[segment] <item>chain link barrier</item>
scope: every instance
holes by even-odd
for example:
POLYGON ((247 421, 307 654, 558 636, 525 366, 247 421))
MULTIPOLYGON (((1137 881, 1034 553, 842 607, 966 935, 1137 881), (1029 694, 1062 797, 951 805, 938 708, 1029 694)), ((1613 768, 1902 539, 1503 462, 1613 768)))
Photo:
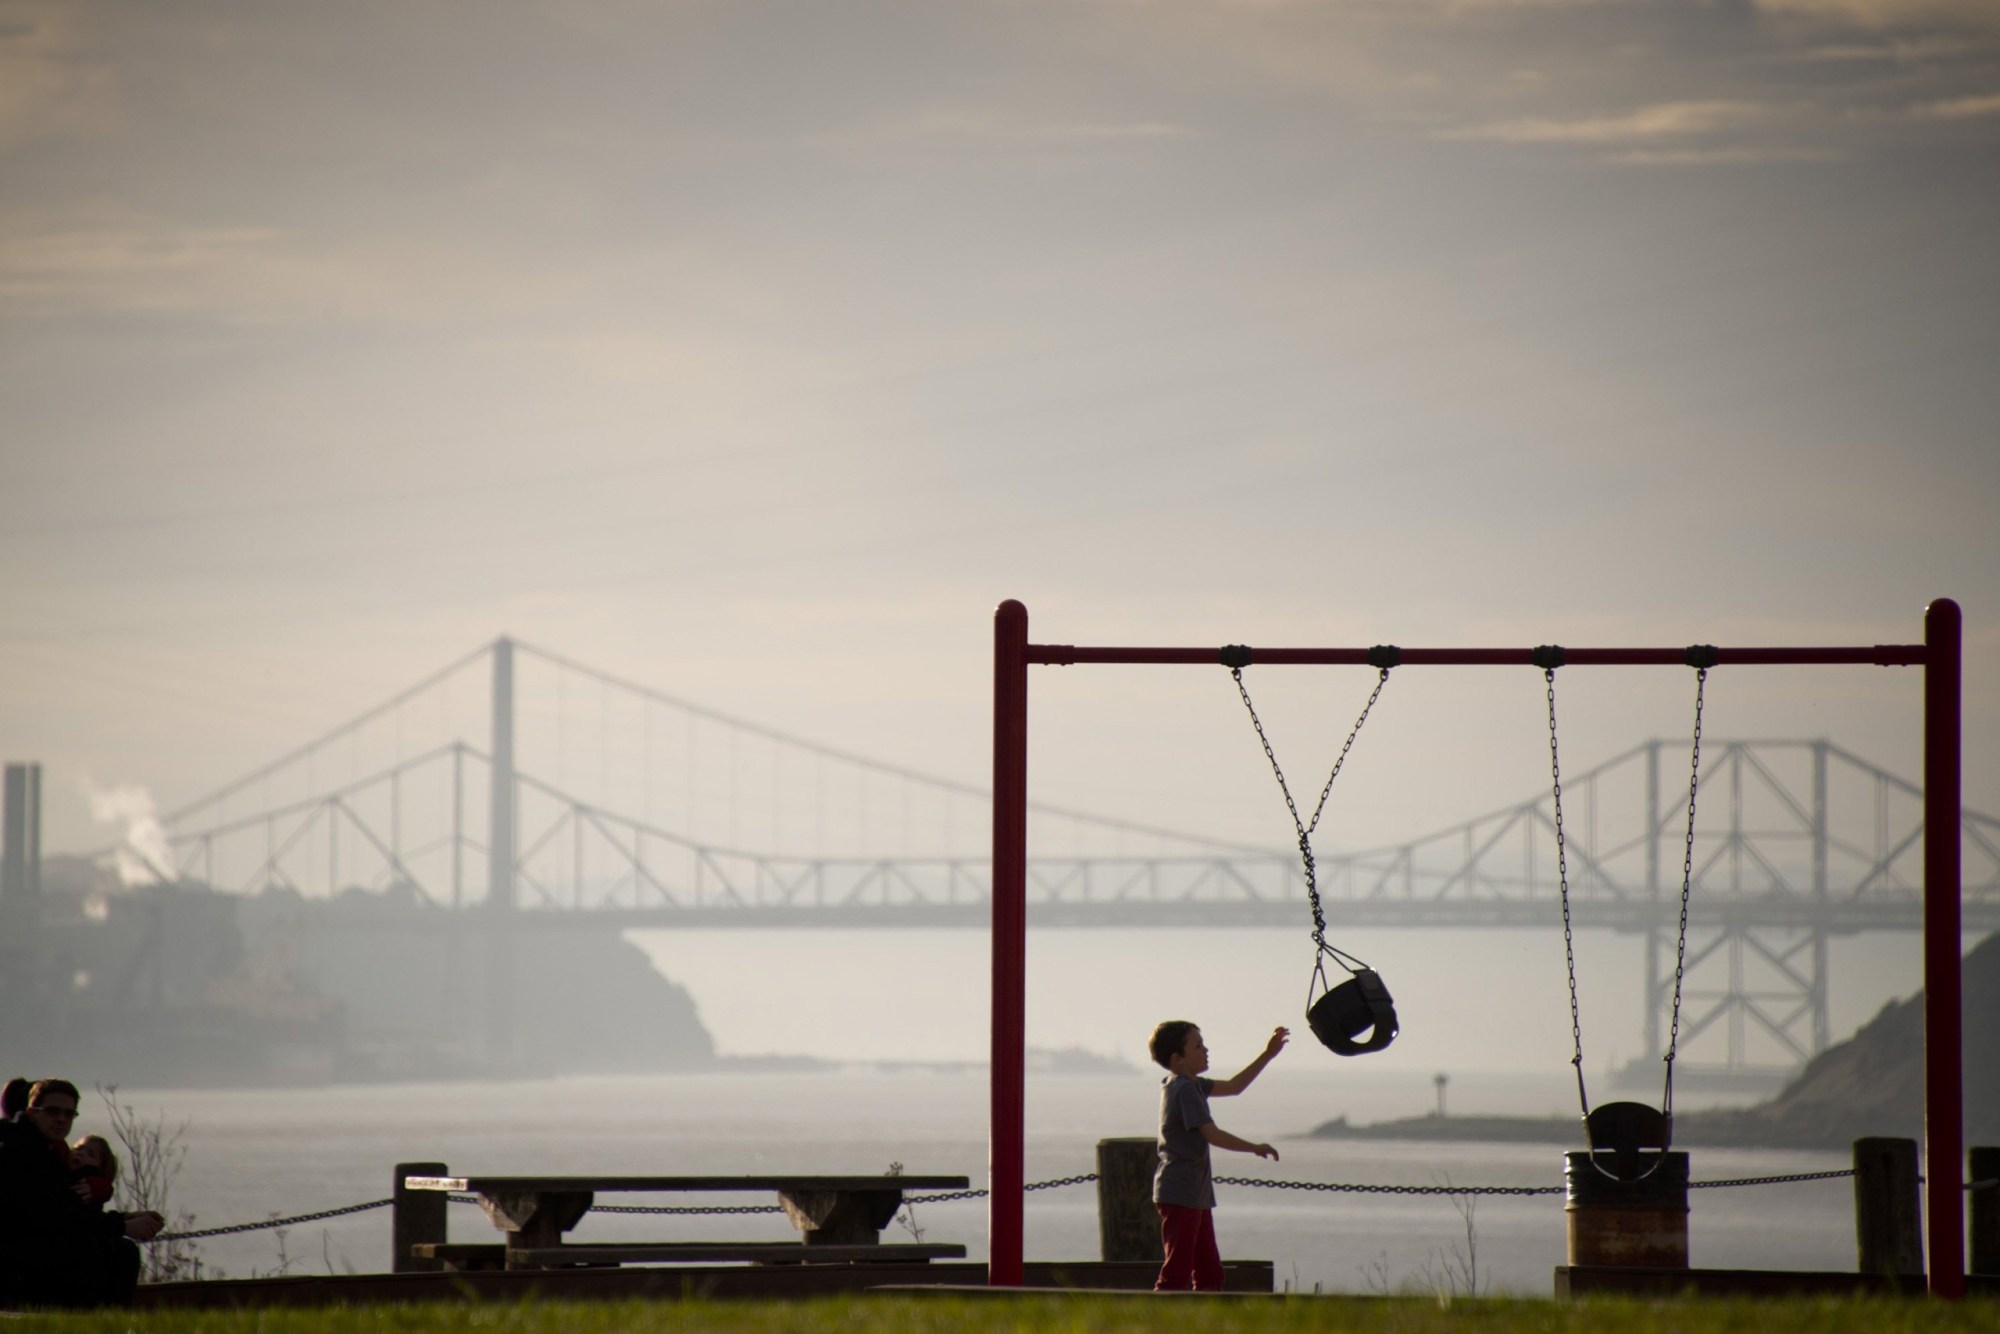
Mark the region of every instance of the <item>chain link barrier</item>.
MULTIPOLYGON (((1564 1186, 1429 1186, 1355 1183, 1300 1182, 1261 1178, 1214 1177, 1215 1183, 1253 1188, 1318 1192, 1418 1196, 1544 1196, 1565 1194, 1564 1186)), ((155 1241, 181 1241, 284 1228, 389 1207, 394 1199, 385 1199, 289 1217, 215 1228, 158 1234, 155 1241)), ((733 1215, 782 1213, 782 1206, 652 1206, 595 1205, 591 1212, 654 1215, 733 1215)), ((1689 1182, 1689 1189, 1737 1187, 1792 1183, 1853 1177, 1853 1168, 1818 1172, 1689 1182)), ((905 1204, 931 1204, 985 1198, 991 1190, 981 1188, 962 1191, 906 1196, 905 1204)), ((1086 1173, 1026 1184, 1024 1191, 1050 1190, 1095 1182, 1099 1174, 1086 1173)), ((446 1200, 458 1204, 478 1204, 478 1196, 467 1194, 449 1194, 446 1200)), ((1966 1191, 2000 1187, 2000 1179, 1966 1183, 1966 1191)))
MULTIPOLYGON (((982 1187, 965 1191, 905 1197, 907 1203, 937 1203, 988 1197, 991 1191, 982 1187)), ((1023 1191, 1034 1191, 1058 1188, 1097 1181, 1097 1173, 1086 1173, 1067 1177, 1026 1184, 1023 1191)))
POLYGON ((1813 1173, 1689 1182, 1689 1189, 1761 1185, 1853 1177, 1856 1173, 1850 1168, 1813 1173))
MULTIPOLYGON (((1290 1182, 1257 1178, 1215 1177, 1216 1183, 1255 1187, 1349 1193, 1401 1195, 1485 1196, 1541 1196, 1566 1194, 1565 1186, 1432 1186, 1290 1182)), ((1768 1185, 1852 1177, 1854 1169, 1840 1169, 1820 1172, 1689 1182, 1689 1189, 1768 1185)))
POLYGON ((1539 1187, 1533 1186, 1508 1187, 1494 1186, 1425 1186, 1381 1184, 1293 1182, 1259 1178, 1215 1177, 1215 1183, 1270 1189, 1286 1189, 1333 1193, 1349 1193, 1395 1195, 1452 1195, 1533 1196, 1565 1193, 1565 1188, 1560 1186, 1539 1187))
POLYGON ((154 1236, 153 1241, 184 1241, 263 1230, 273 1230, 388 1207, 393 1203, 392 1197, 369 1202, 285 1218, 276 1218, 257 1222, 205 1229, 175 1232, 163 1232, 154 1236))

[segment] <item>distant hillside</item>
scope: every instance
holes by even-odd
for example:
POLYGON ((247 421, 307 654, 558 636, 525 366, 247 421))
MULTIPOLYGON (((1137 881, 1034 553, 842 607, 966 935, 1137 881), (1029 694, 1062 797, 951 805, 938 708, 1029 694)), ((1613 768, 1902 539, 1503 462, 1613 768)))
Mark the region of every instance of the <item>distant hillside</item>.
MULTIPOLYGON (((1923 994, 1889 1003, 1852 1038, 1823 1052, 1771 1101, 1749 1108, 1679 1113, 1674 1136, 1680 1146, 1844 1148, 1863 1135, 1921 1138, 1923 1117, 1923 994)), ((2000 933, 1986 939, 1964 957, 1962 978, 1965 1130, 1966 1144, 2000 1144, 2000 1011, 2000 933)), ((1354 1127, 1342 1119, 1322 1124, 1311 1133, 1322 1138, 1407 1139, 1581 1144, 1581 1130, 1575 1118, 1426 1117, 1354 1127)))
MULTIPOLYGON (((1692 1143, 1821 1146, 1844 1146, 1865 1134, 1921 1138, 1923 1119, 1923 994, 1888 1004, 1851 1039, 1824 1051, 1772 1101, 1746 1109, 1690 1113, 1678 1118, 1680 1133, 1692 1143)), ((2000 933, 1983 941, 1963 959, 1963 1060, 1967 1144, 2000 1144, 2000 989, 2000 933)))

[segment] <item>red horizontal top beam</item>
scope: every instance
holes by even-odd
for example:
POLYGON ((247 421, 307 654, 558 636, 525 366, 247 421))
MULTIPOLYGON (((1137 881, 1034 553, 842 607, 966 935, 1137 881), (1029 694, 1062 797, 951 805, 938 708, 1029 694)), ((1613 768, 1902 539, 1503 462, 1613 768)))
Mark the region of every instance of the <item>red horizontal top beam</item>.
MULTIPOLYGON (((1837 665, 1918 666, 1927 662, 1926 645, 1895 644, 1860 647, 1716 647, 1716 665, 1837 665)), ((1221 665, 1221 648, 1105 647, 1029 643, 1025 650, 1029 664, 1066 665, 1091 663, 1221 665)), ((1400 648, 1400 665, 1535 666, 1535 648, 1400 648)), ((1687 648, 1562 648, 1564 666, 1684 665, 1687 648)), ((1370 648, 1262 648, 1251 646, 1251 665, 1370 665, 1370 648)))

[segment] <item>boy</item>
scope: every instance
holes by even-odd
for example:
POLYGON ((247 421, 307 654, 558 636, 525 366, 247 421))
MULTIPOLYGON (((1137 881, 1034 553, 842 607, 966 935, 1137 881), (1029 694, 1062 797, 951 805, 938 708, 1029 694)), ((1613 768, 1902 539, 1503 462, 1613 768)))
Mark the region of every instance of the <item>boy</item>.
POLYGON ((72 1189, 88 1210, 101 1213, 113 1194, 118 1171, 118 1160, 108 1141, 101 1135, 91 1134, 82 1137, 69 1146, 68 1162, 71 1171, 72 1189))
POLYGON ((1278 1161, 1278 1153, 1269 1143, 1251 1143, 1219 1128, 1208 1111, 1208 1097, 1241 1094, 1286 1044, 1289 1034, 1285 1027, 1276 1027, 1263 1052, 1232 1079, 1217 1081, 1202 1077, 1210 1061, 1199 1027, 1185 1020, 1161 1022, 1149 1041, 1150 1055, 1170 1073, 1163 1083, 1158 1148, 1159 1164, 1154 1178, 1153 1199, 1160 1215, 1165 1257, 1155 1290, 1220 1290, 1225 1282, 1213 1226, 1214 1197, 1210 1160, 1210 1145, 1278 1161))

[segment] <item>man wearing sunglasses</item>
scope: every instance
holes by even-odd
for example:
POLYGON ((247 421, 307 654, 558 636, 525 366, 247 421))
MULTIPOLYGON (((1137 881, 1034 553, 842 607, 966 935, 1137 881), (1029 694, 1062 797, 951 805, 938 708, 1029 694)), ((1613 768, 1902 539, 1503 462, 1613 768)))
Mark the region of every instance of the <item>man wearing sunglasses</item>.
POLYGON ((58 1078, 35 1082, 16 1124, 0 1137, 0 1305, 87 1307, 129 1304, 133 1298, 142 1259, 135 1243, 152 1239, 164 1225, 164 1218, 151 1211, 126 1214, 87 1211, 71 1188, 67 1140, 79 1111, 80 1097, 74 1084, 58 1078))

